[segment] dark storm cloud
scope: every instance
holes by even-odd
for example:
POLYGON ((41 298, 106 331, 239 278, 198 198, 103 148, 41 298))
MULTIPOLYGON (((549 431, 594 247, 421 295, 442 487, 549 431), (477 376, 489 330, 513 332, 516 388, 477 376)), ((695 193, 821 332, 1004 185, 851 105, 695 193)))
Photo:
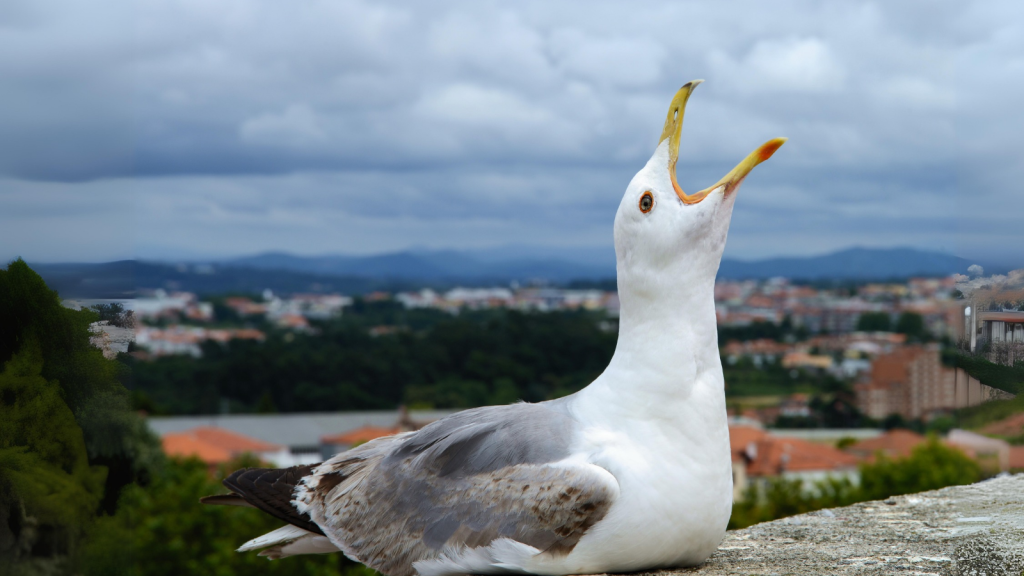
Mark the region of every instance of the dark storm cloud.
MULTIPOLYGON (((609 223, 623 188, 652 151, 670 95, 685 80, 704 77, 687 113, 679 178, 687 189, 703 188, 768 137, 787 135, 791 142, 749 180, 738 208, 729 251, 740 256, 815 252, 856 244, 906 244, 979 254, 994 244, 1007 256, 1007 214, 1024 212, 1018 103, 1022 73, 1021 8, 1015 3, 901 2, 563 3, 215 2, 151 0, 139 3, 6 2, 0 9, 0 170, 10 183, 55 183, 34 195, 42 208, 56 189, 93 196, 99 205, 127 195, 134 198, 139 237, 127 238, 143 253, 247 252, 275 248, 301 252, 374 251, 411 246, 546 242, 558 245, 610 242, 609 223)), ((0 223, 28 217, 2 209, 0 223)))

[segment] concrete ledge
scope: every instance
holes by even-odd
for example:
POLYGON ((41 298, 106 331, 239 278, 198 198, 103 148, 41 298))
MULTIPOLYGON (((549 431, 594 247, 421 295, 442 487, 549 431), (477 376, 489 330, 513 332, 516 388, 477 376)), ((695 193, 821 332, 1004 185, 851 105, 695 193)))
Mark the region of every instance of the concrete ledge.
POLYGON ((652 573, 661 576, 671 574, 686 575, 887 574, 914 575, 1021 575, 1024 571, 1024 473, 967 485, 809 513, 729 532, 716 553, 701 567, 652 573))

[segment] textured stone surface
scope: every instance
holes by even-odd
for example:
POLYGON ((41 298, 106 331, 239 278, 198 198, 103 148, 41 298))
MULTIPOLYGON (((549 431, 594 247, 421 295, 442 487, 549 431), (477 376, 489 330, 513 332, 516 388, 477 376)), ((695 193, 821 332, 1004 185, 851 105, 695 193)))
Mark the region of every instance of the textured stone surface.
POLYGON ((800 515, 729 532, 716 553, 701 567, 652 573, 662 576, 830 574, 971 575, 1021 575, 1024 571, 1024 474, 1000 477, 972 485, 955 487, 800 515))

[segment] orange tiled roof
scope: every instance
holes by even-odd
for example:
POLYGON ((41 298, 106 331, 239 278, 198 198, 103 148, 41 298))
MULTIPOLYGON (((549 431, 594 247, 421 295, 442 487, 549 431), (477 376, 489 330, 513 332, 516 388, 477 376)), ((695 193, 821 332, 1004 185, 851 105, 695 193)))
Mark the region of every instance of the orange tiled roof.
POLYGON ((860 441, 847 447, 845 451, 855 457, 869 461, 874 459, 876 452, 880 451, 891 459, 908 457, 916 446, 926 441, 925 437, 909 430, 901 429, 894 429, 878 437, 860 441))
POLYGON ((190 457, 194 456, 208 464, 219 464, 247 452, 256 453, 278 451, 281 446, 264 442, 217 427, 198 427, 181 432, 164 434, 161 439, 164 452, 170 456, 190 457))
POLYGON ((751 443, 755 443, 762 439, 766 436, 766 432, 761 429, 749 426, 729 426, 730 439, 730 443, 733 461, 739 461, 742 457, 743 453, 751 443))
POLYGON ((168 456, 185 457, 196 457, 208 464, 219 464, 231 460, 231 455, 228 451, 200 440, 187 433, 172 433, 166 434, 161 438, 163 450, 168 456))
POLYGON ((748 474, 752 476, 772 476, 791 471, 832 471, 853 468, 859 463, 855 457, 829 446, 795 438, 781 438, 768 435, 758 442, 756 456, 747 469, 748 474))
POLYGON ((354 444, 368 441, 399 433, 400 429, 396 427, 387 428, 371 426, 366 426, 340 434, 321 437, 322 442, 328 444, 354 444))
POLYGON ((981 433, 989 435, 1008 436, 1015 436, 1024 434, 1024 411, 1010 416, 1002 420, 987 425, 980 430, 981 433))
POLYGON ((254 452, 270 452, 280 450, 282 446, 269 443, 233 432, 219 427, 207 426, 194 428, 186 432, 201 440, 233 453, 254 452))

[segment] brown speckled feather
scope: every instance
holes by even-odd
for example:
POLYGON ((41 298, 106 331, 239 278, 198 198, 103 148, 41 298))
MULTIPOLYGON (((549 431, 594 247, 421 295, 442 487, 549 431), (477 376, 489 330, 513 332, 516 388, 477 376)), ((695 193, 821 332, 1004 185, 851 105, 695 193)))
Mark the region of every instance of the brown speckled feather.
POLYGON ((296 502, 351 557, 389 576, 415 575, 414 562, 438 558, 443 551, 486 546, 500 538, 508 538, 550 554, 568 554, 587 530, 605 515, 614 496, 606 478, 581 465, 550 465, 566 458, 575 421, 552 405, 521 404, 466 411, 435 423, 418 432, 375 440, 321 464, 296 490, 296 502))

